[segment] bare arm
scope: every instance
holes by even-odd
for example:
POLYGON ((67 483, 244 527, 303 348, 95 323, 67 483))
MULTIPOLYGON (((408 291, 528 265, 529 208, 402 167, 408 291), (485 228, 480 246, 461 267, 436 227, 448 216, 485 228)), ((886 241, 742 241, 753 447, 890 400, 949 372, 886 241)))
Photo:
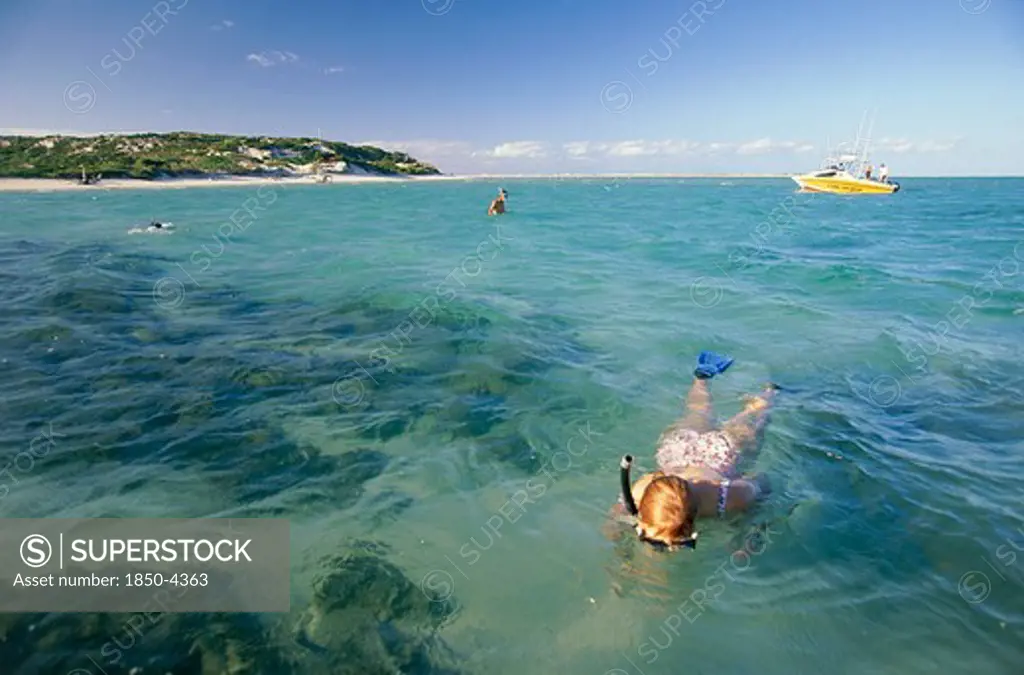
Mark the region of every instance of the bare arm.
POLYGON ((758 474, 752 477, 730 481, 726 506, 728 512, 737 512, 749 510, 755 506, 757 502, 771 492, 771 486, 765 474, 758 474))

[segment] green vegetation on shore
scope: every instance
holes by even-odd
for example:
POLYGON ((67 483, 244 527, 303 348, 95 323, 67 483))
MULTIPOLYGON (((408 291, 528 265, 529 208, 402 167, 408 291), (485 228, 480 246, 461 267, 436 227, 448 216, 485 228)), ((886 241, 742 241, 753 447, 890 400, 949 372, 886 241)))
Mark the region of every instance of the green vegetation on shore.
POLYGON ((417 160, 403 153, 386 151, 372 146, 353 146, 345 143, 308 138, 247 137, 183 132, 82 137, 60 136, 31 137, 27 136, 0 136, 0 177, 35 178, 81 178, 83 170, 88 174, 112 178, 155 179, 159 177, 221 175, 268 175, 301 171, 303 166, 319 165, 328 170, 338 170, 344 161, 346 171, 355 168, 378 173, 400 175, 428 175, 441 173, 436 167, 417 160))

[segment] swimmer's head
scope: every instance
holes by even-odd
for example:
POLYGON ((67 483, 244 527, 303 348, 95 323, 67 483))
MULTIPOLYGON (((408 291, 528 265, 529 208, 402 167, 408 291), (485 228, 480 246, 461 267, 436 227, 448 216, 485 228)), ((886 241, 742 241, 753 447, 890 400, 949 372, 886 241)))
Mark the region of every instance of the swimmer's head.
POLYGON ((634 486, 631 491, 637 506, 637 532, 640 538, 670 546, 690 545, 695 544, 696 534, 694 530, 694 523, 697 513, 697 501, 687 482, 677 476, 667 475, 659 471, 642 477, 634 486))

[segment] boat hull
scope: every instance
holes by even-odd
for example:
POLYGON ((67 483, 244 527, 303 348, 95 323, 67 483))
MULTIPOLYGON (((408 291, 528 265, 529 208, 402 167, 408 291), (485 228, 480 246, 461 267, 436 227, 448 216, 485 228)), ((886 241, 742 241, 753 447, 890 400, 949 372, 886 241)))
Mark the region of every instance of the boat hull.
POLYGON ((792 176, 792 178, 803 191, 838 194, 893 194, 900 189, 898 183, 887 183, 841 176, 823 177, 812 175, 792 176))

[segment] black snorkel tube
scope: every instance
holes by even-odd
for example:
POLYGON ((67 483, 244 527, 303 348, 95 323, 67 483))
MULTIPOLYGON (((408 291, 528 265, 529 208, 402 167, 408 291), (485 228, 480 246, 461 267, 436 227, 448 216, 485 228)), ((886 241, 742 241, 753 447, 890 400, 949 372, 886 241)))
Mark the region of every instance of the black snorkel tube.
MULTIPOLYGON (((629 515, 635 519, 638 515, 638 508, 633 498, 631 489, 630 470, 634 459, 631 455, 625 454, 620 461, 620 485, 623 503, 629 515)), ((662 542, 649 539, 644 535, 641 526, 636 524, 637 534, 642 541, 659 549, 670 550, 677 547, 696 548, 697 536, 696 531, 685 540, 669 545, 662 542)))
POLYGON ((633 498, 631 490, 630 470, 633 460, 631 455, 627 454, 622 457, 620 464, 620 482, 623 502, 628 512, 632 517, 638 515, 638 509, 633 498))

